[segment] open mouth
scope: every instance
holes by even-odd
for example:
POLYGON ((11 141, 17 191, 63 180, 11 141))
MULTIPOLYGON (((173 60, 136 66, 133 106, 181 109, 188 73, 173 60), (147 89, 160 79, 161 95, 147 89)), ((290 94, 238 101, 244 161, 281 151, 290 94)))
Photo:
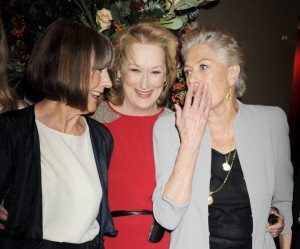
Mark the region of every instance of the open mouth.
POLYGON ((144 96, 148 96, 153 92, 151 91, 145 91, 147 92, 143 91, 136 90, 136 92, 140 95, 144 96))
POLYGON ((95 91, 91 91, 92 96, 96 98, 97 98, 101 96, 101 92, 95 91))

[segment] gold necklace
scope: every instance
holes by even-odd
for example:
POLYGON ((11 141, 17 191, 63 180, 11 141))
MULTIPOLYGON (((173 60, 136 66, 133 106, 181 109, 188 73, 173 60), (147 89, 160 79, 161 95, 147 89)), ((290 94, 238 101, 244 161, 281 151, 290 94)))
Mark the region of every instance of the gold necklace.
POLYGON ((214 142, 215 140, 215 142, 222 151, 222 152, 224 155, 225 161, 222 165, 224 171, 229 171, 231 167, 230 168, 229 162, 228 164, 230 158, 232 145, 234 140, 234 136, 233 135, 232 141, 230 147, 230 151, 227 158, 226 155, 224 152, 223 146, 222 148, 217 142, 213 135, 211 135, 213 139, 214 142))
POLYGON ((211 196, 215 193, 221 190, 227 181, 229 176, 232 169, 233 164, 236 154, 237 150, 236 149, 233 155, 233 157, 230 167, 229 165, 230 169, 227 174, 224 181, 223 182, 219 188, 213 191, 209 191, 208 201, 208 205, 212 205, 214 201, 213 197, 211 196))

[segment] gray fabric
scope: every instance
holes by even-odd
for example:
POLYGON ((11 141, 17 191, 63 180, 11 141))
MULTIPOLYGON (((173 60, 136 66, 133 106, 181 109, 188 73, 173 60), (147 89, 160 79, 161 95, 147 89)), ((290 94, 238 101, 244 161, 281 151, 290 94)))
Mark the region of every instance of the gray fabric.
MULTIPOLYGON (((234 121, 234 132, 237 149, 249 195, 253 219, 253 240, 252 247, 256 249, 276 249, 274 242, 270 234, 265 232, 270 206, 275 205, 285 217, 285 226, 283 234, 291 233, 292 217, 291 211, 293 184, 292 176, 293 170, 290 158, 290 147, 288 133, 288 126, 285 114, 280 108, 263 106, 246 105, 239 102, 239 111, 234 121)), ((208 127, 203 138, 195 169, 192 187, 193 191, 189 202, 183 205, 177 205, 167 198, 162 197, 163 190, 172 172, 180 142, 179 136, 175 126, 175 114, 169 114, 159 118, 154 127, 153 138, 157 185, 153 195, 153 208, 154 216, 161 225, 168 229, 172 230, 170 249, 209 249, 208 210, 207 200, 209 190, 211 167, 211 139, 208 127)))

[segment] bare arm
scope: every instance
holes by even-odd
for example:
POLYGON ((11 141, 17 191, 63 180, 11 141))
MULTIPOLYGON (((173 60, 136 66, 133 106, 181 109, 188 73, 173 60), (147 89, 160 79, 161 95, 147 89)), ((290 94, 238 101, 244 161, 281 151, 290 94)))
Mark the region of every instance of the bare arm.
POLYGON ((292 234, 281 234, 279 237, 279 239, 280 249, 289 249, 291 248, 291 244, 292 234))

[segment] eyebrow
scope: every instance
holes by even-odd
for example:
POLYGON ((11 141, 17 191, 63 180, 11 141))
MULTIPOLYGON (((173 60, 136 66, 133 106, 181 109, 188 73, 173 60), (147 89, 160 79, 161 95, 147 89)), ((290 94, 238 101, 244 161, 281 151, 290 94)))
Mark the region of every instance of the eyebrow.
MULTIPOLYGON (((159 69, 157 68, 163 69, 168 67, 166 66, 156 66, 149 68, 153 70, 154 69, 159 69)), ((128 66, 131 66, 142 67, 134 63, 129 63, 128 66)))
MULTIPOLYGON (((199 64, 203 62, 204 61, 212 61, 208 59, 203 58, 205 59, 201 59, 195 62, 195 64, 199 64)), ((192 67, 190 66, 187 64, 186 65, 185 63, 184 68, 187 67, 192 67)))

